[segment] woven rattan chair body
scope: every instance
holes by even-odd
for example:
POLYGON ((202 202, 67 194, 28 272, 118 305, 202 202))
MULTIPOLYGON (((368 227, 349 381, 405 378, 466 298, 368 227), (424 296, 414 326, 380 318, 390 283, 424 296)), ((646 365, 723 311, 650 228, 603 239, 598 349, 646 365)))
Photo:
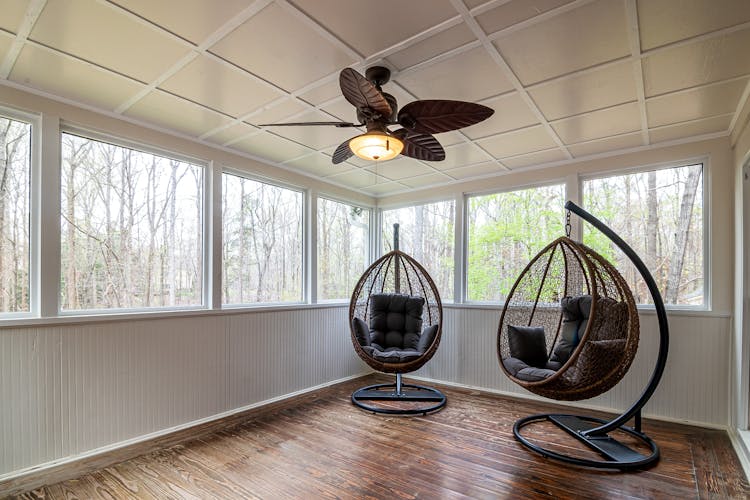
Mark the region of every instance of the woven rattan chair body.
POLYGON ((607 391, 619 382, 628 370, 636 354, 639 336, 639 320, 633 295, 624 279, 613 265, 593 250, 566 237, 561 237, 551 243, 535 256, 518 278, 508 296, 500 318, 497 340, 497 352, 501 367, 509 378, 533 393, 556 400, 579 400, 594 397, 607 391), (540 326, 544 329, 549 356, 560 335, 563 320, 562 297, 591 296, 591 311, 585 331, 568 359, 553 375, 539 381, 526 381, 513 376, 502 362, 510 357, 508 325, 523 326, 540 326))
POLYGON ((349 322, 352 342, 357 353, 365 362, 375 370, 387 373, 407 373, 418 369, 431 359, 438 347, 442 332, 442 305, 438 291, 433 281, 425 269, 414 259, 406 253, 396 250, 381 257, 367 269, 355 287, 350 303, 349 314, 349 322), (438 326, 432 342, 418 358, 403 362, 381 362, 364 351, 356 337, 352 322, 355 317, 363 320, 366 324, 370 324, 370 295, 382 293, 392 293, 409 295, 415 297, 422 297, 425 301, 422 312, 422 329, 434 325, 438 326))

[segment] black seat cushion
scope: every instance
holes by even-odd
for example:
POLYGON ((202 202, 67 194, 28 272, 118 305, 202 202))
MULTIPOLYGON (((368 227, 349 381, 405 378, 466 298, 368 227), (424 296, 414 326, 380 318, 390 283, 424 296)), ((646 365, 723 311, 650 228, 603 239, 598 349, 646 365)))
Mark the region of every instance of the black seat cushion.
POLYGON ((388 363, 402 363, 414 360, 422 356, 433 343, 439 327, 438 325, 430 325, 421 332, 424 298, 398 294, 373 294, 370 298, 370 327, 361 319, 355 317, 352 322, 353 331, 358 342, 369 356, 381 362, 388 363))
POLYGON ((503 360, 503 364, 507 370, 512 376, 521 380, 532 382, 543 380, 553 375, 560 368, 559 364, 551 362, 547 363, 544 367, 540 367, 530 366, 522 360, 512 357, 510 357, 503 360))
POLYGON ((370 297, 370 340, 372 344, 376 344, 385 350, 390 348, 405 349, 417 349, 421 332, 424 298, 397 294, 375 294, 370 297))
POLYGON ((545 367, 548 360, 545 333, 543 327, 508 325, 507 331, 510 356, 518 359, 530 366, 541 368, 545 367))
POLYGON ((584 296, 568 297, 563 297, 561 301, 563 320, 560 336, 551 356, 549 360, 563 364, 567 362, 586 330, 590 316, 592 301, 591 296, 585 295, 584 296))

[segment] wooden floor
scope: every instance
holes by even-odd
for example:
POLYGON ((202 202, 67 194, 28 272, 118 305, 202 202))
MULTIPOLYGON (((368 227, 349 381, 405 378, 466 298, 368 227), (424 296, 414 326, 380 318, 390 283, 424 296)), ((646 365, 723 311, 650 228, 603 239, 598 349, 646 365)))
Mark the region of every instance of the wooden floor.
MULTIPOLYGON (((87 475, 24 494, 21 498, 328 498, 540 498, 608 498, 750 498, 750 489, 725 432, 645 420, 643 429, 661 446, 662 460, 650 470, 625 473, 590 470, 560 465, 529 452, 514 440, 511 429, 515 419, 533 413, 558 410, 553 406, 445 387, 449 406, 434 415, 407 418, 376 416, 353 407, 349 399, 352 390, 383 378, 368 377, 300 396, 254 413, 236 427, 198 437, 179 445, 132 459, 87 475)), ((571 439, 558 432, 536 426, 528 432, 567 450, 571 439)))

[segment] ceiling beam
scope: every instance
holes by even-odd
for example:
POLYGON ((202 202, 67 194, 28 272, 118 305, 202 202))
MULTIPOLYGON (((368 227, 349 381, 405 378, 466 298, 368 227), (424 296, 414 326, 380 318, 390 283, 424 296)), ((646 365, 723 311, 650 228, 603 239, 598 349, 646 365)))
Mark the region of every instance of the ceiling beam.
POLYGON ((641 127, 641 137, 644 146, 650 144, 648 121, 645 99, 644 81, 641 54, 640 35, 636 0, 626 0, 627 31, 630 50, 633 60, 632 64, 634 81, 636 86, 636 92, 640 117, 641 127))
POLYGON ((32 0, 29 4, 23 17, 22 21, 15 38, 12 43, 5 57, 0 65, 0 78, 7 79, 13 68, 27 39, 46 4, 48 0, 32 0))

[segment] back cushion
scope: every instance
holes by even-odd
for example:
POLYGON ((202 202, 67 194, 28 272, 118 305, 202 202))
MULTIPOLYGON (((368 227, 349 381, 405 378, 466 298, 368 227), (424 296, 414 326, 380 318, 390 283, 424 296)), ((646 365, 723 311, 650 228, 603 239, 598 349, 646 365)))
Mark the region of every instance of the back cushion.
POLYGON ((424 298, 397 294, 375 294, 370 297, 370 320, 371 342, 383 348, 416 349, 418 345, 422 324, 422 314, 424 302, 424 298))
POLYGON ((592 300, 591 296, 585 295, 586 296, 566 297, 562 298, 561 305, 563 317, 563 321, 559 339, 553 351, 550 361, 562 363, 563 364, 568 361, 573 351, 578 344, 586 329, 590 315, 592 300))

